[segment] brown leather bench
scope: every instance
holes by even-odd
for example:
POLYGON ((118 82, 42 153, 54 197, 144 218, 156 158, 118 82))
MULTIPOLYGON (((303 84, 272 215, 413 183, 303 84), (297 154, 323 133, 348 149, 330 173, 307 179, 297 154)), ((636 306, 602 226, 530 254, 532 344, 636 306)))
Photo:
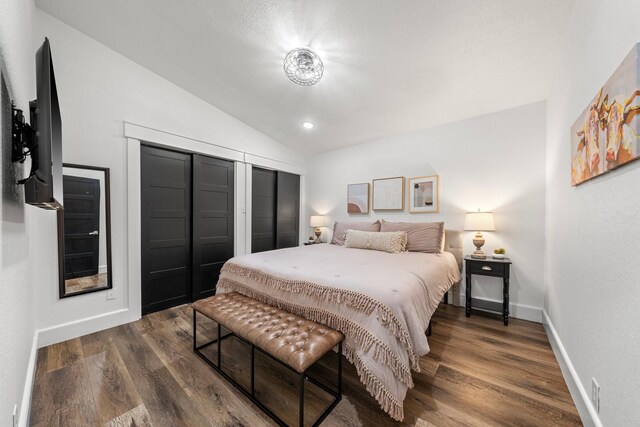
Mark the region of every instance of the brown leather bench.
POLYGON ((298 374, 300 383, 299 416, 299 425, 304 426, 304 390, 305 380, 313 383, 334 397, 331 403, 312 425, 319 425, 342 398, 342 343, 344 336, 340 332, 240 294, 234 292, 216 295, 193 303, 193 350, 219 373, 239 389, 259 407, 281 425, 286 425, 282 420, 255 398, 255 348, 298 374), (250 389, 246 390, 222 370, 221 340, 231 336, 234 336, 251 345, 251 368, 250 389), (337 390, 333 390, 307 375, 306 370, 336 346, 338 346, 338 379, 337 390), (218 333, 216 339, 197 346, 196 333, 197 312, 217 323, 218 333), (217 364, 212 362, 201 350, 215 343, 218 343, 217 356, 217 364), (231 332, 222 336, 222 327, 231 332))

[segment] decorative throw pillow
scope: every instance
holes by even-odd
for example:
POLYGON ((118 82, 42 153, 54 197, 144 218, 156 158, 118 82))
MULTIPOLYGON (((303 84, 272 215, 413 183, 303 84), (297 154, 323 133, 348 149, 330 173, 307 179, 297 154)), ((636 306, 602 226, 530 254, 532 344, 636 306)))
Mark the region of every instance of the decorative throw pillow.
POLYGON ((406 231, 390 232, 375 232, 352 230, 348 230, 346 234, 345 246, 349 248, 367 249, 374 250, 383 251, 391 253, 400 253, 406 251, 407 235, 406 231))
POLYGON ((368 222, 335 222, 334 226, 332 239, 331 244, 339 245, 344 246, 345 243, 346 233, 348 229, 355 230, 376 232, 380 232, 380 221, 376 221, 372 223, 368 222))
POLYGON ((402 231, 407 231, 407 250, 411 252, 438 253, 442 253, 444 242, 444 222, 420 223, 392 222, 388 222, 383 220, 381 224, 381 232, 402 231))

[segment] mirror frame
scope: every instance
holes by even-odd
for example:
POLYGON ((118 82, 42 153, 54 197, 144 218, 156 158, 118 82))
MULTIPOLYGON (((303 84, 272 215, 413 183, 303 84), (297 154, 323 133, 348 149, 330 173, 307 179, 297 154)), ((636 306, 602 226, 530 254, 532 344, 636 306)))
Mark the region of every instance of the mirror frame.
POLYGON ((104 172, 105 208, 105 228, 107 236, 106 246, 107 256, 107 286, 101 288, 85 290, 67 294, 65 286, 64 271, 65 264, 64 257, 64 209, 57 211, 58 245, 59 299, 113 289, 112 270, 111 224, 110 187, 110 172, 109 168, 68 163, 63 163, 62 167, 100 171, 104 172))

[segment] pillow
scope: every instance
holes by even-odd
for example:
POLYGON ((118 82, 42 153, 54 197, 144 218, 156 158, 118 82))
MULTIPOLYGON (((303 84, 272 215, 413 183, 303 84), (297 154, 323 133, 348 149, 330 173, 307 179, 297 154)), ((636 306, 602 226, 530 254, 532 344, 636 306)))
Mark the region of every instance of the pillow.
POLYGON ((346 234, 347 230, 351 229, 352 230, 380 232, 380 221, 376 221, 372 223, 366 222, 335 222, 333 230, 333 234, 331 244, 334 244, 344 246, 345 242, 346 234))
POLYGON ((366 249, 382 251, 392 253, 397 253, 406 252, 407 232, 403 231, 391 232, 376 232, 352 230, 351 229, 346 232, 345 246, 348 248, 366 249))
POLYGON ((407 231, 407 250, 411 252, 438 253, 442 253, 444 241, 444 222, 420 223, 392 222, 381 221, 381 232, 403 231, 407 231))

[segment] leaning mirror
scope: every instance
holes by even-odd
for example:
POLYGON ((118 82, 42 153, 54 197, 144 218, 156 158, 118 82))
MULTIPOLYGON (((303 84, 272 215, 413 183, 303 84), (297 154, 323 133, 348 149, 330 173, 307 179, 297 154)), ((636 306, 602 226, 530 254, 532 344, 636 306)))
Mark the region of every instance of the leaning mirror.
POLYGON ((64 210, 58 211, 58 229, 60 298, 78 295, 112 288, 110 222, 109 175, 109 169, 105 168, 81 165, 63 164, 63 202, 64 210))

